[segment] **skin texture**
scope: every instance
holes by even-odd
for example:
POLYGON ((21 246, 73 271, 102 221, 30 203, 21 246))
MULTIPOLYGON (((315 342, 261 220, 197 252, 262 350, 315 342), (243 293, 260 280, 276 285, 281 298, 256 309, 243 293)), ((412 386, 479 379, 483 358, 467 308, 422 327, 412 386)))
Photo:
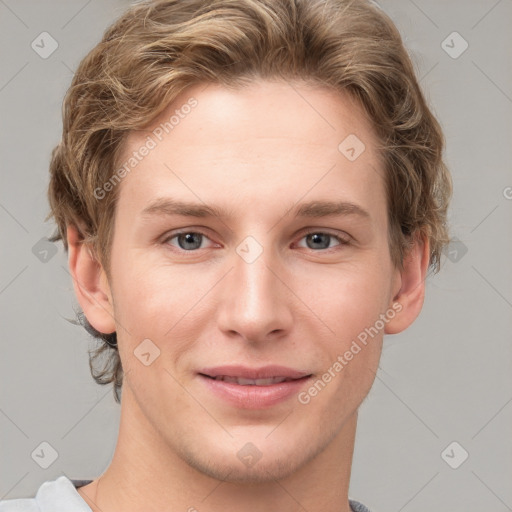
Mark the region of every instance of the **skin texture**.
POLYGON ((385 334, 399 333, 412 323, 422 308, 429 244, 418 237, 401 272, 393 267, 389 253, 386 197, 383 174, 372 127, 360 108, 346 95, 300 83, 259 81, 239 91, 204 83, 186 90, 148 129, 130 133, 126 141, 122 162, 143 145, 152 131, 192 97, 198 104, 122 179, 116 213, 110 277, 80 242, 75 227, 68 227, 69 263, 77 298, 90 323, 101 332, 117 331, 120 356, 125 370, 119 436, 113 460, 103 475, 78 491, 94 510, 111 511, 295 511, 349 512, 348 491, 358 409, 374 382, 385 334), (316 380, 330 368, 364 329, 372 325, 396 303, 401 309, 307 405, 299 402, 296 395, 267 409, 237 408, 212 394, 197 373, 200 368, 236 363, 253 368, 275 363, 307 372, 316 380), (166 197, 224 209, 221 217, 142 216, 141 212, 156 199, 166 197), (294 208, 309 201, 348 201, 366 210, 369 216, 337 215, 313 218, 294 217, 294 208), (337 147, 349 134, 355 134, 366 146, 362 154, 351 162, 337 147), (133 352, 148 338, 161 353, 149 366, 143 365, 133 352), (264 251, 249 264, 236 249, 250 235, 264 251), (204 234, 200 248, 186 251, 175 230, 204 234), (249 442, 261 452, 261 459, 249 468, 236 455, 249 442), (309 233, 334 235, 312 243, 309 233))

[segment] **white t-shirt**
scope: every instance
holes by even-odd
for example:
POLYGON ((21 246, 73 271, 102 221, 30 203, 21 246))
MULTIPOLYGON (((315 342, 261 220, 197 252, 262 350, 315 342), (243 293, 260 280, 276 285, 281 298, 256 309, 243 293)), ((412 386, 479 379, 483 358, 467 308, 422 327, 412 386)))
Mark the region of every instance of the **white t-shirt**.
MULTIPOLYGON (((36 494, 35 498, 13 499, 0 501, 0 512, 92 512, 90 508, 77 491, 76 488, 90 483, 90 480, 71 480, 64 476, 60 476, 56 480, 44 482, 39 488, 36 494)), ((353 512, 370 512, 369 509, 360 503, 353 500, 348 500, 353 512)))
POLYGON ((39 488, 36 494, 35 498, 15 499, 0 501, 0 512, 91 512, 91 508, 88 505, 78 493, 76 488, 89 482, 90 481, 79 481, 71 480, 64 476, 60 476, 56 480, 44 482, 39 488))

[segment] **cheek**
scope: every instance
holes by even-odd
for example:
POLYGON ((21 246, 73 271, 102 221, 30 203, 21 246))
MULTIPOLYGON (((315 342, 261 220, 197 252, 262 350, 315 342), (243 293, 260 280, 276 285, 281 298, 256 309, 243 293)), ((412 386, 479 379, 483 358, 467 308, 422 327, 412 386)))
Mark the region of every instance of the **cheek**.
POLYGON ((169 266, 142 260, 132 259, 130 263, 127 259, 118 269, 115 292, 116 292, 116 307, 119 319, 123 318, 128 323, 133 325, 136 330, 166 325, 168 330, 178 318, 182 317, 193 304, 194 298, 201 294, 208 283, 182 265, 169 266))
MULTIPOLYGON (((365 328, 373 324, 388 305, 389 271, 384 265, 378 262, 365 261, 336 268, 332 267, 306 273, 295 277, 295 284, 293 288, 296 293, 310 309, 322 322, 327 333, 336 337, 338 346, 343 346, 357 335, 365 328)), ((298 307, 305 309, 301 305, 297 302, 298 307)))
POLYGON ((319 288, 309 289, 308 296, 308 304, 321 320, 326 334, 318 339, 320 345, 316 347, 323 363, 322 372, 318 377, 328 382, 323 389, 321 382, 318 386, 324 399, 318 399, 318 407, 334 402, 338 402, 349 408, 357 406, 370 389, 377 371, 382 348, 383 333, 381 316, 388 308, 389 269, 377 261, 375 264, 355 265, 334 272, 328 281, 324 281, 329 287, 329 294, 319 288))
MULTIPOLYGON (((186 352, 192 350, 202 331, 211 317, 204 312, 210 308, 213 294, 209 295, 205 293, 214 287, 219 277, 207 267, 200 270, 200 265, 163 265, 159 263, 133 259, 126 259, 118 268, 115 292, 115 311, 116 321, 120 327, 118 335, 121 359, 126 370, 132 367, 139 368, 139 362, 133 357, 144 348, 143 341, 149 339, 157 348, 145 341, 150 350, 163 357, 157 357, 150 367, 153 371, 163 371, 159 366, 173 364, 186 352)), ((162 374, 166 380, 170 376, 162 374)))

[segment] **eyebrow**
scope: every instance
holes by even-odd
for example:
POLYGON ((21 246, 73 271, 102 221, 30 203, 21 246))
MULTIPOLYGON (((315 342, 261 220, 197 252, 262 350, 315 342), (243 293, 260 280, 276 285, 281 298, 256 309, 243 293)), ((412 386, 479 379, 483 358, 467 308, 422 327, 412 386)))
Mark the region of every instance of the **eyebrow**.
POLYGON ((295 216, 300 217, 314 218, 323 217, 334 215, 342 215, 346 216, 351 215, 355 215, 367 219, 371 218, 369 212, 358 205, 350 202, 342 201, 337 202, 327 201, 313 201, 299 205, 295 210, 295 216))
MULTIPOLYGON (((142 217, 161 216, 168 216, 177 215, 201 218, 208 217, 214 217, 225 218, 231 215, 226 211, 221 208, 204 204, 176 200, 171 198, 158 198, 141 212, 142 217)), ((371 219, 369 212, 358 205, 354 203, 345 201, 310 201, 288 209, 287 213, 291 212, 293 216, 307 218, 320 218, 330 216, 358 216, 365 219, 371 219)))

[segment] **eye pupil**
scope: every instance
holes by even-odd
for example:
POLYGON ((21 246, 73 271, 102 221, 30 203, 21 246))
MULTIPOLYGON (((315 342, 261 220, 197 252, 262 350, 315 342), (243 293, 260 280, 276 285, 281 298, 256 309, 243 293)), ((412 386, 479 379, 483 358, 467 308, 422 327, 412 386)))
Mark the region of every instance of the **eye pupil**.
POLYGON ((178 235, 178 242, 181 248, 185 250, 198 249, 201 245, 201 239, 202 235, 199 233, 186 233, 178 235))
POLYGON ((329 244, 331 235, 322 233, 315 233, 307 236, 308 244, 309 247, 309 242, 313 242, 313 246, 309 248, 329 248, 329 244))

